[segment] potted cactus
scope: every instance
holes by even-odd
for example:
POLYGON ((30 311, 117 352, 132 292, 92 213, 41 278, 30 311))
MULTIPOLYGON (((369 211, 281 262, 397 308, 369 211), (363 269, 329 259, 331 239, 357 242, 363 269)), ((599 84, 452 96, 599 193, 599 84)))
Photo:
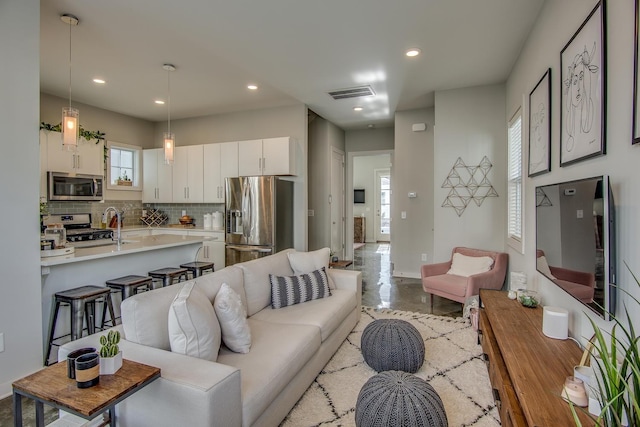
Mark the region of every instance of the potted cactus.
POLYGON ((101 347, 99 351, 100 357, 100 375, 111 375, 118 371, 122 366, 122 353, 119 349, 118 344, 120 340, 120 332, 111 329, 108 334, 100 336, 100 341, 101 347))

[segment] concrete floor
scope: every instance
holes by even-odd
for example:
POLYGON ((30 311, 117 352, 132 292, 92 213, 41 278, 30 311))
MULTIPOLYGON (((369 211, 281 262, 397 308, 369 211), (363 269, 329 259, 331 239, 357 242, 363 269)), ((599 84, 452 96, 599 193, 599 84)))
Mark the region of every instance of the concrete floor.
MULTIPOLYGON (((355 250, 353 265, 347 268, 361 271, 363 276, 363 287, 362 304, 365 306, 448 316, 457 317, 462 316, 462 304, 435 296, 433 307, 433 313, 431 313, 430 295, 425 293, 422 288, 420 279, 391 277, 390 245, 386 243, 369 243, 364 246, 355 250)), ((12 397, 0 400, 0 427, 8 427, 13 425, 12 397)), ((31 399, 23 399, 24 427, 35 426, 34 416, 35 412, 31 399)), ((52 410, 45 405, 45 425, 57 419, 57 411, 52 410)))

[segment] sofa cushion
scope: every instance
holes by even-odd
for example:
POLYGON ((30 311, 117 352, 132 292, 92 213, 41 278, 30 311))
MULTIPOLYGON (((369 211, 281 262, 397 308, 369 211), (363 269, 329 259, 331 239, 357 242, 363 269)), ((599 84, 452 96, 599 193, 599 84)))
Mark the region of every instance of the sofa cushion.
POLYGON ((295 276, 276 276, 272 274, 269 275, 271 286, 271 306, 275 309, 284 307, 331 296, 331 292, 329 288, 327 275, 324 267, 320 269, 307 274, 303 274, 295 276))
POLYGON ((215 298, 214 307, 222 332, 222 340, 229 349, 235 352, 244 353, 249 352, 251 345, 251 335, 246 316, 246 311, 242 303, 239 295, 227 284, 223 283, 218 293, 215 298))
POLYGON ((241 369, 241 384, 243 408, 243 425, 253 425, 258 418, 273 402, 275 398, 300 372, 317 352, 321 343, 320 332, 317 327, 304 325, 290 325, 258 321, 252 317, 248 319, 253 339, 251 351, 246 354, 234 353, 222 346, 218 358, 218 363, 241 369))
POLYGON ((281 276, 288 276, 293 274, 287 255, 291 250, 285 250, 269 256, 237 264, 243 270, 243 279, 247 303, 247 315, 251 316, 271 304, 271 287, 269 279, 269 274, 281 276))
POLYGON ((196 282, 188 281, 181 288, 170 307, 168 315, 168 328, 171 350, 173 352, 212 361, 216 361, 221 340, 221 330, 212 305, 203 293, 194 288, 196 282))
MULTIPOLYGON (((323 248, 315 251, 305 252, 292 252, 288 253, 288 257, 294 275, 299 275, 313 272, 322 268, 329 269, 330 253, 330 248, 323 248)), ((329 278, 329 285, 330 289, 335 289, 336 287, 331 278, 329 278)))
POLYGON ((253 316, 252 319, 268 322, 288 324, 311 325, 320 328, 322 342, 331 335, 354 310, 357 305, 357 298, 354 292, 350 290, 337 289, 332 291, 332 296, 328 298, 319 299, 279 309, 275 309, 268 307, 253 316))
POLYGON ((236 265, 232 265, 216 271, 210 274, 205 274, 195 279, 196 287, 205 294, 212 304, 223 283, 225 283, 240 296, 242 303, 246 310, 247 307, 243 281, 243 270, 236 265))
POLYGON ((493 258, 486 256, 480 256, 476 257, 472 256, 467 256, 460 253, 454 253, 452 259, 451 267, 447 274, 452 274, 465 277, 489 271, 491 268, 494 262, 493 258))
POLYGON ((441 275, 426 277, 422 279, 423 285, 428 287, 430 289, 441 292, 446 295, 447 294, 454 295, 458 297, 463 297, 466 295, 467 285, 467 279, 466 277, 450 274, 445 274, 441 275))

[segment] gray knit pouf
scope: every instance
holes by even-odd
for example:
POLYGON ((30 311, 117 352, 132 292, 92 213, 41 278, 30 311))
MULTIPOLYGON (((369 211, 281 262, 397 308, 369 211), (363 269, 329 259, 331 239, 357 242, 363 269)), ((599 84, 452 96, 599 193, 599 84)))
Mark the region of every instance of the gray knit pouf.
POLYGON ((378 319, 367 325, 363 332, 361 340, 361 348, 364 359, 369 366, 378 372, 390 370, 397 370, 412 373, 417 372, 423 364, 425 355, 425 348, 423 338, 415 327, 406 321, 397 319, 378 319))
POLYGON ((430 384, 414 375, 399 371, 386 371, 376 375, 368 380, 362 388, 357 399, 355 411, 355 421, 357 427, 389 426, 416 427, 422 426, 437 427, 448 427, 446 413, 441 398, 430 384))

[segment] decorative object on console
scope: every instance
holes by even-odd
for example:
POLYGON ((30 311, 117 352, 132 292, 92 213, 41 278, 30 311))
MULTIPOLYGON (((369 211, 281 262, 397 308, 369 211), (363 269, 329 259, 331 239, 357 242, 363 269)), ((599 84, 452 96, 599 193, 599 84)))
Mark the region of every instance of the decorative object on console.
POLYGON ((458 216, 462 215, 471 200, 475 202, 478 207, 481 206, 485 199, 489 197, 498 197, 498 194, 488 178, 488 174, 492 167, 491 162, 485 155, 478 165, 471 166, 467 166, 460 156, 458 157, 441 187, 450 189, 444 201, 441 206, 453 208, 456 212, 458 216))
POLYGON ((100 358, 100 375, 111 375, 118 371, 122 366, 122 353, 117 345, 120 341, 120 332, 116 330, 110 330, 107 335, 102 335, 100 338, 101 347, 99 352, 100 358))
POLYGON ((96 353, 87 353, 76 358, 75 363, 75 375, 77 388, 88 388, 97 385, 100 379, 100 364, 99 355, 96 353))
POLYGON ((564 340, 568 338, 568 329, 569 311, 563 308, 550 306, 545 306, 543 309, 543 318, 542 331, 547 337, 564 340))
POLYGON ((605 122, 606 110, 605 106, 606 92, 606 48, 605 37, 606 31, 605 2, 600 0, 596 6, 562 50, 560 55, 561 73, 561 112, 560 167, 605 154, 605 122))
POLYGON ((92 353, 96 353, 96 348, 90 347, 86 347, 73 351, 67 355, 67 377, 71 379, 76 379, 75 370, 75 363, 77 358, 83 355, 92 353))
POLYGON ((581 407, 587 407, 589 403, 586 390, 585 385, 582 380, 579 379, 572 376, 566 378, 561 395, 565 399, 571 402, 575 405, 581 407))
POLYGON ((518 301, 524 306, 530 308, 535 308, 539 305, 540 301, 540 297, 536 291, 524 289, 524 290, 518 292, 518 301))

